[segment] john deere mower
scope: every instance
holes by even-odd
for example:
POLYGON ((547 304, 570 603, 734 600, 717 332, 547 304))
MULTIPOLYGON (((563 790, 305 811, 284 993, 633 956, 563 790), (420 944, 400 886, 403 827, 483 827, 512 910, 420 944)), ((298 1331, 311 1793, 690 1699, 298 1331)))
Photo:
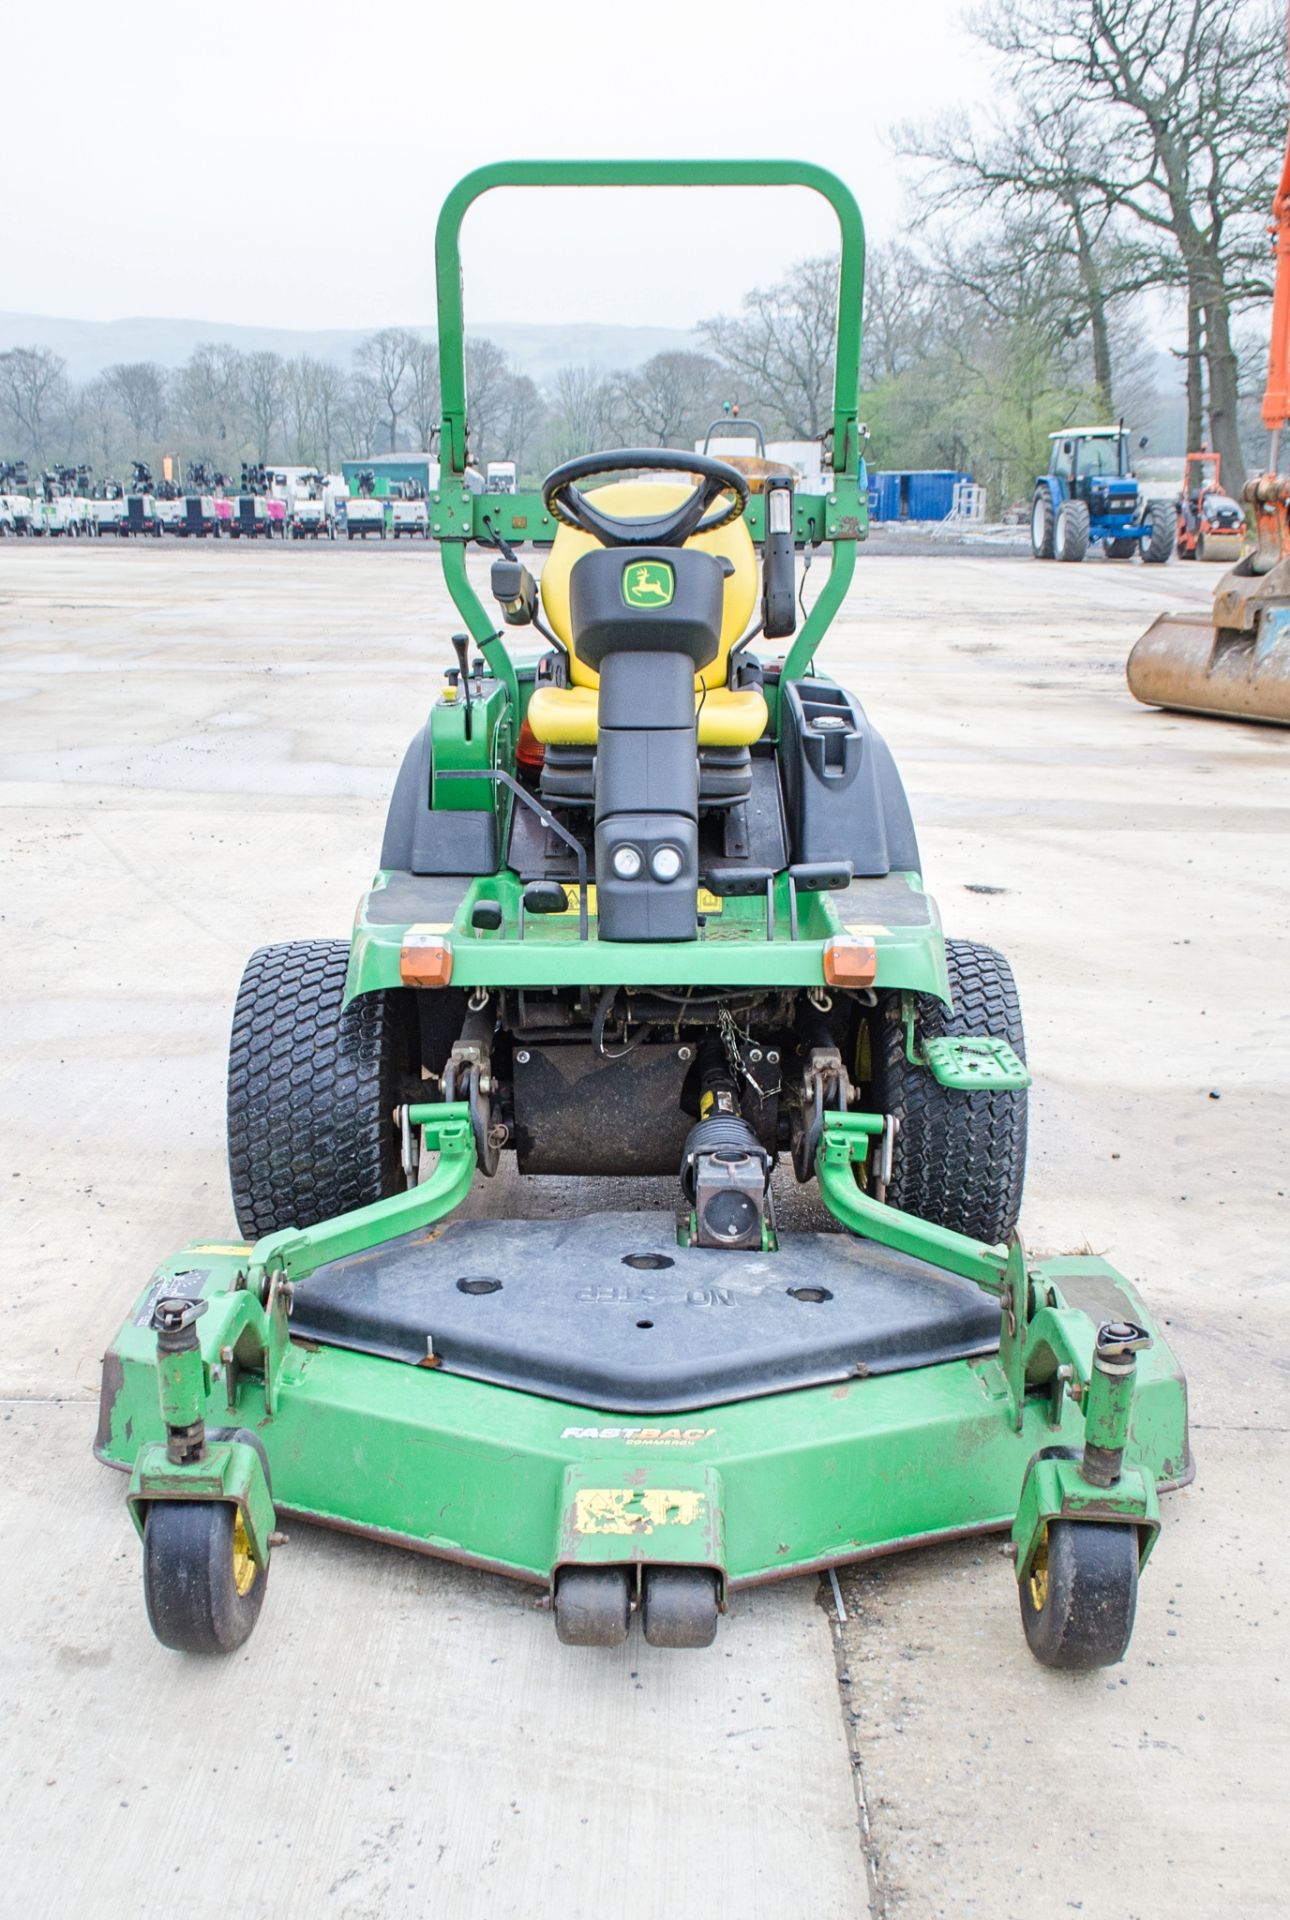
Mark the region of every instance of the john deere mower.
POLYGON ((1184 1384, 1164 1339, 1131 1284, 1096 1256, 1033 1259, 1019 1240, 1028 1076, 1018 998, 1006 961, 989 947, 943 937, 895 762, 858 700, 818 667, 867 527, 857 421, 863 235, 854 199, 831 174, 792 162, 502 163, 469 175, 448 197, 436 234, 444 420, 431 526, 461 623, 453 664, 397 775, 377 873, 348 940, 310 939, 262 948, 249 962, 234 1012, 228 1087, 229 1162, 240 1235, 189 1245, 149 1279, 105 1359, 97 1454, 127 1472, 150 1623, 166 1646, 199 1653, 235 1649, 259 1618, 284 1515, 370 1535, 530 1582, 567 1643, 621 1642, 636 1612, 655 1646, 706 1646, 741 1588, 937 1540, 1011 1528, 1024 1634, 1041 1662, 1095 1667, 1123 1656, 1164 1489, 1190 1475, 1184 1384), (690 450, 622 449, 568 461, 534 493, 486 494, 470 488, 458 230, 474 199, 492 188, 675 186, 813 188, 835 209, 842 236, 830 490, 809 497, 776 472, 755 495, 737 467, 690 450), (667 1176, 662 1201, 552 1219, 452 1215, 509 1155, 520 1175, 667 1176), (827 545, 828 581, 799 621, 798 557, 827 545), (472 545, 490 553, 493 615, 467 567, 472 545), (814 1190, 816 1208, 790 1206, 793 1178, 814 1190))

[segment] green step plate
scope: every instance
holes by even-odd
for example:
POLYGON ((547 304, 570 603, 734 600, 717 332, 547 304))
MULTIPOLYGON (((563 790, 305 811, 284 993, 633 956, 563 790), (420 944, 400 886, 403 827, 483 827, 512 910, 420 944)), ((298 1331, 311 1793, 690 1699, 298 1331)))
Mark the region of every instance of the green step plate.
POLYGON ((923 1048, 923 1060, 939 1084, 957 1090, 1019 1090, 1030 1086, 1031 1074, 1010 1044, 999 1037, 974 1036, 939 1036, 925 1040, 923 1048))

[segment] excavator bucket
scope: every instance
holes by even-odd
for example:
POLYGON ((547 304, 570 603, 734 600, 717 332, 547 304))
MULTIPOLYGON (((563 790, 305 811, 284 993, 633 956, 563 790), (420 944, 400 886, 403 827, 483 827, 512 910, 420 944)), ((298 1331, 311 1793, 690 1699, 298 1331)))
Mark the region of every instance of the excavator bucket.
POLYGON ((1127 681, 1134 698, 1148 705, 1290 726, 1290 559, 1279 560, 1267 573, 1254 573, 1257 554, 1239 562, 1218 585, 1211 620, 1194 614, 1162 614, 1134 645, 1127 663, 1127 681))

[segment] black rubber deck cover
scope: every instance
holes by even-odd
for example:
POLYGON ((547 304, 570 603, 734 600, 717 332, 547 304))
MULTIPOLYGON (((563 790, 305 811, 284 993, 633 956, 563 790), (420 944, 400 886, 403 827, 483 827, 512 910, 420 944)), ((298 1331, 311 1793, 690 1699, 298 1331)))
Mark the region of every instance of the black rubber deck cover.
POLYGON ((562 1220, 457 1220, 430 1236, 421 1231, 321 1268, 294 1288, 292 1336, 417 1364, 432 1356, 445 1371, 600 1410, 619 1412, 683 1411, 856 1377, 911 1369, 990 1352, 998 1345, 999 1308, 974 1285, 914 1259, 840 1233, 790 1234, 774 1254, 677 1247, 671 1212, 609 1212, 562 1220))

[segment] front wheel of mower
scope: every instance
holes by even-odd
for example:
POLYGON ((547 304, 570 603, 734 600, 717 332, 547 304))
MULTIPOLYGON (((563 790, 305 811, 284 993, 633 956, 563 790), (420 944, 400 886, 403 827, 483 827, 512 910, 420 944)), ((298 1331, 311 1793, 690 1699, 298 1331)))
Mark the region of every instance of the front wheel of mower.
MULTIPOLYGON (((897 1208, 992 1245, 1008 1240, 1019 1216, 1024 1179, 1027 1129, 1027 1095, 1025 1089, 963 1091, 942 1087, 927 1068, 908 1060, 900 994, 889 995, 871 1030, 874 1105, 896 1121, 885 1200, 897 1208)), ((1006 1040, 1024 1062, 1025 1040, 1017 988, 1007 960, 993 948, 968 941, 946 941, 946 961, 952 1000, 950 1009, 932 995, 915 997, 916 1039, 983 1034, 1006 1040)))
POLYGON ((258 1620, 267 1587, 268 1572, 255 1564, 239 1510, 229 1502, 160 1500, 148 1507, 144 1531, 144 1593, 149 1622, 159 1642, 176 1651, 205 1655, 224 1654, 237 1650, 248 1638, 258 1620))
POLYGON ((397 1194, 405 1185, 395 1112, 421 1085, 415 1010, 398 990, 369 992, 342 1007, 349 952, 345 940, 295 941, 262 948, 249 960, 237 997, 230 1041, 227 1114, 230 1181, 239 1229, 248 1240, 283 1228, 308 1226, 397 1194))
POLYGON ((672 1648, 702 1648, 713 1644, 717 1632, 720 1607, 717 1575, 704 1567, 647 1567, 643 1575, 642 1623, 645 1639, 651 1645, 672 1648))
POLYGON ((631 1571, 625 1567, 568 1567, 559 1572, 555 1582, 554 1607, 557 1636, 563 1644, 585 1646, 611 1646, 623 1644, 629 1630, 632 1600, 631 1571))
POLYGON ((1128 1524, 1059 1520, 1049 1522, 1028 1576, 1018 1586, 1023 1629, 1032 1653, 1044 1666, 1067 1671, 1088 1671, 1115 1664, 1124 1657, 1132 1634, 1137 1598, 1139 1556, 1137 1530, 1128 1524))

